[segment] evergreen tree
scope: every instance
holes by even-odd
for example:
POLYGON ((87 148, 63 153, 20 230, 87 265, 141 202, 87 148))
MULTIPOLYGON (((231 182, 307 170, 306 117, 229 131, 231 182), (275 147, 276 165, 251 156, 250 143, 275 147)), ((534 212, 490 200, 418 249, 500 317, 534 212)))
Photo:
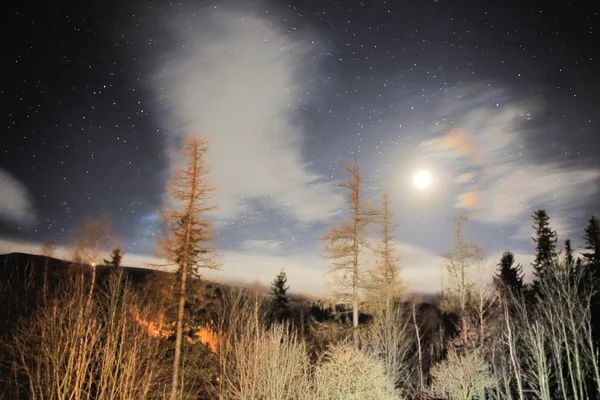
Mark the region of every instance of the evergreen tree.
POLYGON ((571 241, 572 240, 569 239, 565 240, 565 265, 566 269, 570 271, 571 270, 575 267, 575 264, 574 251, 572 247, 571 241))
POLYGON ((585 249, 588 252, 582 253, 588 267, 598 279, 600 276, 600 219, 593 215, 589 220, 588 225, 585 229, 583 237, 585 244, 585 249))
POLYGON ((564 250, 565 254, 564 259, 564 272, 568 275, 566 276, 574 277, 578 275, 578 273, 582 271, 583 265, 582 261, 580 257, 575 257, 573 249, 570 238, 565 241, 565 246, 564 250))
POLYGON ((110 260, 106 259, 103 260, 105 264, 114 268, 117 268, 121 266, 121 262, 124 255, 124 253, 120 247, 116 247, 118 248, 113 249, 110 260))
POLYGON ((272 302, 272 307, 273 315, 277 321, 281 321, 289 316, 289 302, 287 294, 287 290, 290 288, 287 285, 287 277, 285 271, 282 269, 272 282, 270 291, 272 302))
POLYGON ((534 281, 533 290, 538 291, 540 282, 544 280, 547 272, 552 263, 556 261, 556 251, 557 235, 555 231, 551 229, 549 222, 550 218, 545 210, 539 209, 533 215, 533 228, 536 236, 532 238, 535 244, 535 258, 532 264, 533 268, 534 281))
POLYGON ((524 282, 524 273, 521 264, 515 264, 514 254, 509 251, 503 252, 503 254, 497 266, 498 267, 494 276, 494 284, 499 294, 506 300, 511 294, 516 296, 522 293, 525 287, 524 282))

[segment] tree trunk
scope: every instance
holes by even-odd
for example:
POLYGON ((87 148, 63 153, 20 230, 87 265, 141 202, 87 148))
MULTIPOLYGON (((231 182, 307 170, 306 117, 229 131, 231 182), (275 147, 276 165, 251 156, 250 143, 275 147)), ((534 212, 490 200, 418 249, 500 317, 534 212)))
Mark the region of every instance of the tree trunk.
POLYGON ((412 317, 415 330, 416 340, 417 340, 418 360, 419 384, 419 397, 420 399, 424 390, 423 367, 423 359, 420 332, 416 317, 416 305, 414 302, 412 305, 412 317))
POLYGON ((90 288, 88 298, 88 306, 91 306, 96 277, 96 264, 94 261, 92 264, 92 274, 90 288))
POLYGON ((183 321, 185 302, 185 295, 187 276, 187 272, 185 266, 182 266, 181 283, 179 300, 177 324, 176 329, 176 338, 174 359, 173 366, 172 387, 170 399, 175 400, 177 399, 179 371, 181 355, 182 339, 183 321))

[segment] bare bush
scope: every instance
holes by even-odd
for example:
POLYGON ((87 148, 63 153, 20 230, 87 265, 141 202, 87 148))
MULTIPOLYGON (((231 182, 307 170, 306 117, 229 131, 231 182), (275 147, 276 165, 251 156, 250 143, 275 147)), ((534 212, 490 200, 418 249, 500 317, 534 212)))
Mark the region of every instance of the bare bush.
POLYGON ((311 399, 322 400, 338 399, 375 400, 384 400, 401 399, 401 393, 395 388, 394 379, 386 374, 386 368, 383 361, 374 359, 349 345, 340 344, 330 347, 315 368, 314 377, 314 392, 311 399))
POLYGON ((25 395, 32 399, 127 399, 156 398, 162 383, 164 359, 158 341, 147 334, 129 312, 129 306, 136 303, 135 295, 120 275, 111 278, 106 294, 89 305, 87 291, 83 286, 63 285, 58 288, 56 293, 48 298, 47 302, 28 318, 21 321, 5 344, 12 358, 15 378, 15 395, 25 395))
POLYGON ((497 383, 496 379, 491 375, 489 365, 483 358, 481 349, 477 348, 459 355, 456 350, 450 350, 447 359, 436 365, 431 369, 432 382, 428 391, 430 395, 439 398, 454 400, 485 399, 485 390, 496 387, 497 383))
POLYGON ((300 399, 308 393, 310 386, 310 361, 305 343, 290 326, 277 324, 268 329, 261 322, 265 320, 266 310, 263 297, 260 293, 250 293, 245 290, 228 288, 224 288, 220 305, 218 330, 220 338, 218 349, 220 362, 219 397, 226 399, 300 399))
POLYGON ((225 398, 236 399, 299 399, 306 395, 310 387, 310 363, 304 342, 293 332, 289 332, 289 326, 283 325, 275 325, 269 330, 260 330, 258 336, 251 330, 245 332, 240 338, 235 348, 225 398))
POLYGON ((363 351, 372 358, 383 361, 387 375, 391 377, 396 385, 412 392, 418 391, 420 378, 419 369, 414 366, 418 363, 417 355, 415 349, 416 334, 414 324, 409 313, 404 311, 401 307, 396 306, 388 310, 380 310, 374 314, 373 319, 366 329, 362 331, 360 344, 363 351))

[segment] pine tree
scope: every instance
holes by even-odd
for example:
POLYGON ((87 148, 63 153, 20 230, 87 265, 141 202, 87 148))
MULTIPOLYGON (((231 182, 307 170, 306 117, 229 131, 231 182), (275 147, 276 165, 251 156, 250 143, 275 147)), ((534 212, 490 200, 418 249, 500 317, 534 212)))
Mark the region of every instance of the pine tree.
POLYGON ((185 142, 179 154, 182 158, 182 164, 176 167, 170 182, 169 192, 170 198, 179 208, 168 208, 165 212, 165 217, 167 224, 167 237, 159 243, 160 250, 158 256, 166 260, 171 265, 177 266, 177 276, 179 280, 175 351, 173 363, 172 383, 170 399, 175 400, 179 397, 178 383, 181 360, 183 332, 183 319, 187 293, 187 281, 189 276, 199 276, 199 268, 217 269, 217 265, 214 261, 215 250, 212 246, 211 223, 206 217, 207 213, 216 209, 216 205, 210 203, 215 191, 206 178, 210 170, 204 159, 209 144, 205 139, 201 139, 192 134, 185 142))
POLYGON ((359 291, 363 284, 362 280, 363 272, 360 267, 359 256, 363 248, 367 247, 366 232, 368 226, 377 221, 378 211, 367 206, 366 200, 361 193, 361 186, 362 178, 359 171, 359 167, 355 154, 355 162, 349 166, 340 160, 341 167, 349 173, 348 181, 339 185, 339 186, 348 190, 348 219, 332 229, 319 239, 324 243, 325 258, 332 261, 328 274, 333 277, 333 293, 336 300, 351 304, 353 309, 353 326, 356 330, 358 323, 359 291))
POLYGON ((287 290, 290 288, 287 285, 287 277, 285 271, 282 269, 272 282, 270 291, 272 302, 272 309, 274 318, 278 321, 281 321, 289 317, 289 300, 287 294, 287 290))
POLYGON ((117 268, 121 266, 122 259, 124 255, 124 253, 120 247, 118 247, 112 250, 110 261, 109 259, 104 259, 104 263, 114 268, 117 268))
POLYGON ((597 279, 600 279, 600 219, 593 215, 589 220, 588 225, 585 229, 583 237, 585 244, 585 250, 588 250, 582 254, 586 262, 587 268, 592 271, 593 275, 595 275, 597 279))
POLYGON ((523 293, 525 287, 524 282, 524 275, 522 267, 519 263, 515 265, 514 253, 507 251, 503 253, 503 254, 497 266, 496 272, 494 276, 494 284, 497 291, 503 299, 508 299, 512 296, 517 296, 523 293))
POLYGON ((576 264, 576 262, 574 254, 574 250, 572 247, 571 240, 566 238, 565 243, 565 249, 564 247, 565 255, 565 261, 564 259, 566 269, 567 271, 571 271, 575 268, 576 264))
POLYGON ((535 258, 533 263, 534 287, 533 285, 534 292, 538 292, 540 282, 546 278, 547 271, 556 260, 557 255, 556 250, 557 236, 556 232, 552 230, 549 223, 550 218, 545 210, 539 209, 533 215, 533 228, 536 236, 532 238, 535 244, 535 258))

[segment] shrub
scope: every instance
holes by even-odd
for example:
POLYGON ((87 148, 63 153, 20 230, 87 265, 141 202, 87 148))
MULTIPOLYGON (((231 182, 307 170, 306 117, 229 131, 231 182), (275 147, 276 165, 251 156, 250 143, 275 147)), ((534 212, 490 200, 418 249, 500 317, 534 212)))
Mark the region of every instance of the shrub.
POLYGON ((384 362, 370 357, 348 345, 334 345, 327 350, 321 361, 316 367, 314 375, 314 392, 313 399, 324 400, 331 400, 335 399, 344 400, 389 400, 401 398, 399 391, 395 388, 393 378, 386 375, 384 362))
POLYGON ((453 400, 485 399, 484 390, 494 388, 497 384, 496 380, 490 373, 489 366, 483 357, 479 348, 477 348, 459 355, 456 350, 450 350, 447 359, 436 365, 431 369, 432 382, 428 391, 430 395, 436 398, 443 398, 453 400))

